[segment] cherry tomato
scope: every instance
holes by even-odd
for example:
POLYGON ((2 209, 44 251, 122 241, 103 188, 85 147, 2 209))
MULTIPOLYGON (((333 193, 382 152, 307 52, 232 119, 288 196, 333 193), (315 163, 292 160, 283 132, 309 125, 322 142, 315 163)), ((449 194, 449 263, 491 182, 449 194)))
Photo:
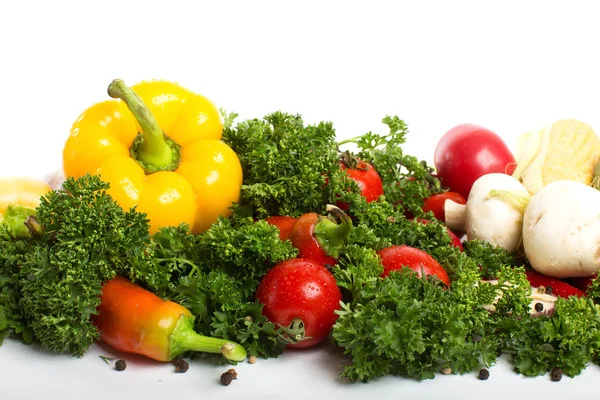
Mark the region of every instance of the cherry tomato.
POLYGON ((256 295, 257 300, 264 305, 262 314, 270 321, 285 327, 290 327, 295 320, 302 320, 306 339, 302 340, 297 343, 290 343, 287 347, 304 348, 312 346, 326 339, 338 316, 334 312, 339 309, 342 296, 339 288, 333 275, 321 264, 317 262, 299 258, 284 261, 271 268, 263 278, 258 287, 256 295))
POLYGON ((425 200, 422 209, 426 212, 430 211, 434 213, 435 218, 445 223, 445 200, 451 200, 459 204, 466 204, 466 199, 458 193, 449 191, 447 192, 432 195, 425 200))
POLYGON ((445 133, 437 144, 434 154, 434 162, 438 177, 443 185, 453 191, 458 193, 467 199, 473 183, 481 176, 490 173, 501 173, 512 174, 516 166, 515 158, 507 146, 497 134, 486 128, 472 124, 461 124, 451 129, 445 133))
MULTIPOLYGON (((360 190, 361 195, 369 202, 376 201, 383 193, 383 186, 382 181, 378 173, 371 164, 356 159, 354 164, 350 164, 347 162, 340 162, 340 167, 346 174, 349 178, 356 182, 360 190)), ((346 211, 349 209, 348 205, 338 201, 337 206, 346 211)))
POLYGON ((290 234, 295 224, 298 220, 298 218, 290 216, 272 216, 265 219, 265 221, 271 225, 276 226, 280 232, 279 236, 282 241, 289 239, 290 234))
POLYGON ((400 270, 406 266, 416 272, 420 278, 423 274, 437 276, 446 286, 450 286, 450 280, 446 271, 435 259, 425 252, 419 249, 404 245, 392 246, 382 249, 377 252, 381 259, 384 267, 384 271, 381 276, 387 277, 391 271, 400 270))

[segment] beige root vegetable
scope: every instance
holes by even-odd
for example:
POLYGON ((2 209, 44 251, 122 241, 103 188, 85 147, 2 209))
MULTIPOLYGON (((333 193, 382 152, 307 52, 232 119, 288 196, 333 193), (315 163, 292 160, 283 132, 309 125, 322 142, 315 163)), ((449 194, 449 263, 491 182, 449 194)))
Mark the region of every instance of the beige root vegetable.
POLYGON ((476 239, 487 242, 495 246, 500 246, 511 252, 517 251, 521 242, 523 212, 530 196, 521 183, 509 175, 499 173, 485 174, 475 181, 468 198, 465 211, 465 224, 467 240, 472 240, 476 239))
POLYGON ((594 169, 600 156, 600 139, 591 126, 574 119, 561 119, 536 132, 529 132, 521 136, 519 143, 520 154, 516 154, 517 167, 512 175, 522 183, 532 195, 549 183, 559 180, 570 180, 590 185, 594 174, 594 169))
POLYGON ((584 184, 568 180, 551 182, 537 192, 531 199, 525 210, 523 222, 523 244, 526 256, 533 268, 539 272, 546 275, 559 278, 593 276, 600 268, 600 191, 584 184))

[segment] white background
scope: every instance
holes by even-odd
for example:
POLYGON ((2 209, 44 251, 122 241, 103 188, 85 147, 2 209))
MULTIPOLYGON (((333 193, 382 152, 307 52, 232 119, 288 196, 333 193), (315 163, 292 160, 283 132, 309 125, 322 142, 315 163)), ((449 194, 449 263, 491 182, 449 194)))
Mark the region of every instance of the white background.
MULTIPOLYGON (((437 138, 456 124, 467 122, 477 123, 498 132, 512 148, 517 135, 563 117, 578 118, 600 130, 600 100, 599 15, 594 1, 363 1, 211 1, 42 1, 8 0, 0 2, 0 175, 42 176, 60 167, 62 148, 72 123, 85 108, 107 98, 106 87, 113 78, 123 78, 129 85, 147 79, 169 79, 210 97, 219 107, 240 113, 240 119, 259 117, 276 110, 302 114, 307 122, 332 121, 340 138, 385 128, 379 122, 387 114, 399 115, 410 125, 408 152, 430 161, 437 138)), ((315 398, 327 393, 339 396, 400 398, 410 393, 426 398, 442 395, 462 398, 479 396, 523 398, 525 392, 586 394, 600 377, 597 367, 590 367, 582 377, 553 385, 547 378, 528 380, 510 373, 509 366, 500 367, 485 384, 472 377, 439 377, 433 382, 417 383, 394 379, 348 388, 335 380, 337 360, 318 351, 253 365, 252 380, 242 377, 225 391, 215 385, 216 368, 207 377, 200 374, 173 377, 168 368, 145 364, 117 376, 93 355, 78 360, 50 355, 10 342, 0 349, 0 393, 2 398, 100 398, 115 397, 128 387, 142 398, 201 398, 205 392, 213 396, 280 398, 277 393, 291 397, 315 398)))

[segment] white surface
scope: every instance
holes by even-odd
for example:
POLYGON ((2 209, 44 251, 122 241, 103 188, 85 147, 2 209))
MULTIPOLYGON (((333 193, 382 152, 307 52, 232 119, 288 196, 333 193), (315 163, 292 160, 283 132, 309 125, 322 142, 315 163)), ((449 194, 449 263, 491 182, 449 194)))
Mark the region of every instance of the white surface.
MULTIPOLYGON (((54 1, 0 1, 0 72, 2 76, 0 107, 2 142, 0 149, 0 174, 42 176, 60 165, 62 147, 72 123, 87 106, 106 98, 106 87, 114 77, 131 84, 145 79, 171 79, 211 98, 218 106, 240 113, 240 119, 258 117, 276 110, 302 114, 308 122, 333 121, 340 138, 385 128, 379 122, 385 114, 397 114, 410 125, 408 152, 430 161, 437 138, 454 125, 465 122, 478 123, 499 133, 512 147, 518 134, 563 117, 575 117, 600 129, 600 59, 596 48, 600 32, 594 1, 513 1, 327 2, 323 1, 271 2, 124 1, 72 2, 54 1)), ((594 365, 577 379, 551 383, 547 377, 528 379, 513 374, 506 362, 494 367, 489 381, 481 382, 474 377, 439 376, 433 381, 418 383, 394 377, 367 384, 347 385, 336 379, 341 359, 324 350, 287 354, 280 359, 240 365, 240 378, 226 389, 215 382, 223 370, 195 362, 186 375, 173 374, 170 366, 133 362, 124 373, 115 373, 96 356, 108 352, 95 348, 82 359, 50 354, 9 341, 0 350, 0 397, 8 399, 206 398, 327 398, 439 398, 524 398, 526 394, 555 397, 591 393, 600 377, 600 371, 594 365)))

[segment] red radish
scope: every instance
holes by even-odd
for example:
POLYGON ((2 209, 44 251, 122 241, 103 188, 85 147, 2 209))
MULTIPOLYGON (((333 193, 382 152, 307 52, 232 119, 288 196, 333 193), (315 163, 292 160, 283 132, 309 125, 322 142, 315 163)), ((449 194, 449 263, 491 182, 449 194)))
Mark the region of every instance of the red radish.
POLYGON ((381 258, 384 271, 380 276, 387 277, 391 271, 395 271, 400 270, 406 266, 416 272, 419 277, 425 276, 434 275, 448 287, 451 283, 448 275, 444 268, 431 256, 427 253, 419 249, 404 245, 398 246, 391 246, 378 251, 377 253, 381 258))
POLYGON ((490 173, 503 173, 511 175, 516 167, 516 160, 508 147, 498 135, 490 130, 474 124, 461 124, 451 129, 441 137, 435 149, 434 156, 434 162, 438 177, 444 187, 448 187, 452 191, 457 192, 467 200, 473 183, 480 177, 490 173))

